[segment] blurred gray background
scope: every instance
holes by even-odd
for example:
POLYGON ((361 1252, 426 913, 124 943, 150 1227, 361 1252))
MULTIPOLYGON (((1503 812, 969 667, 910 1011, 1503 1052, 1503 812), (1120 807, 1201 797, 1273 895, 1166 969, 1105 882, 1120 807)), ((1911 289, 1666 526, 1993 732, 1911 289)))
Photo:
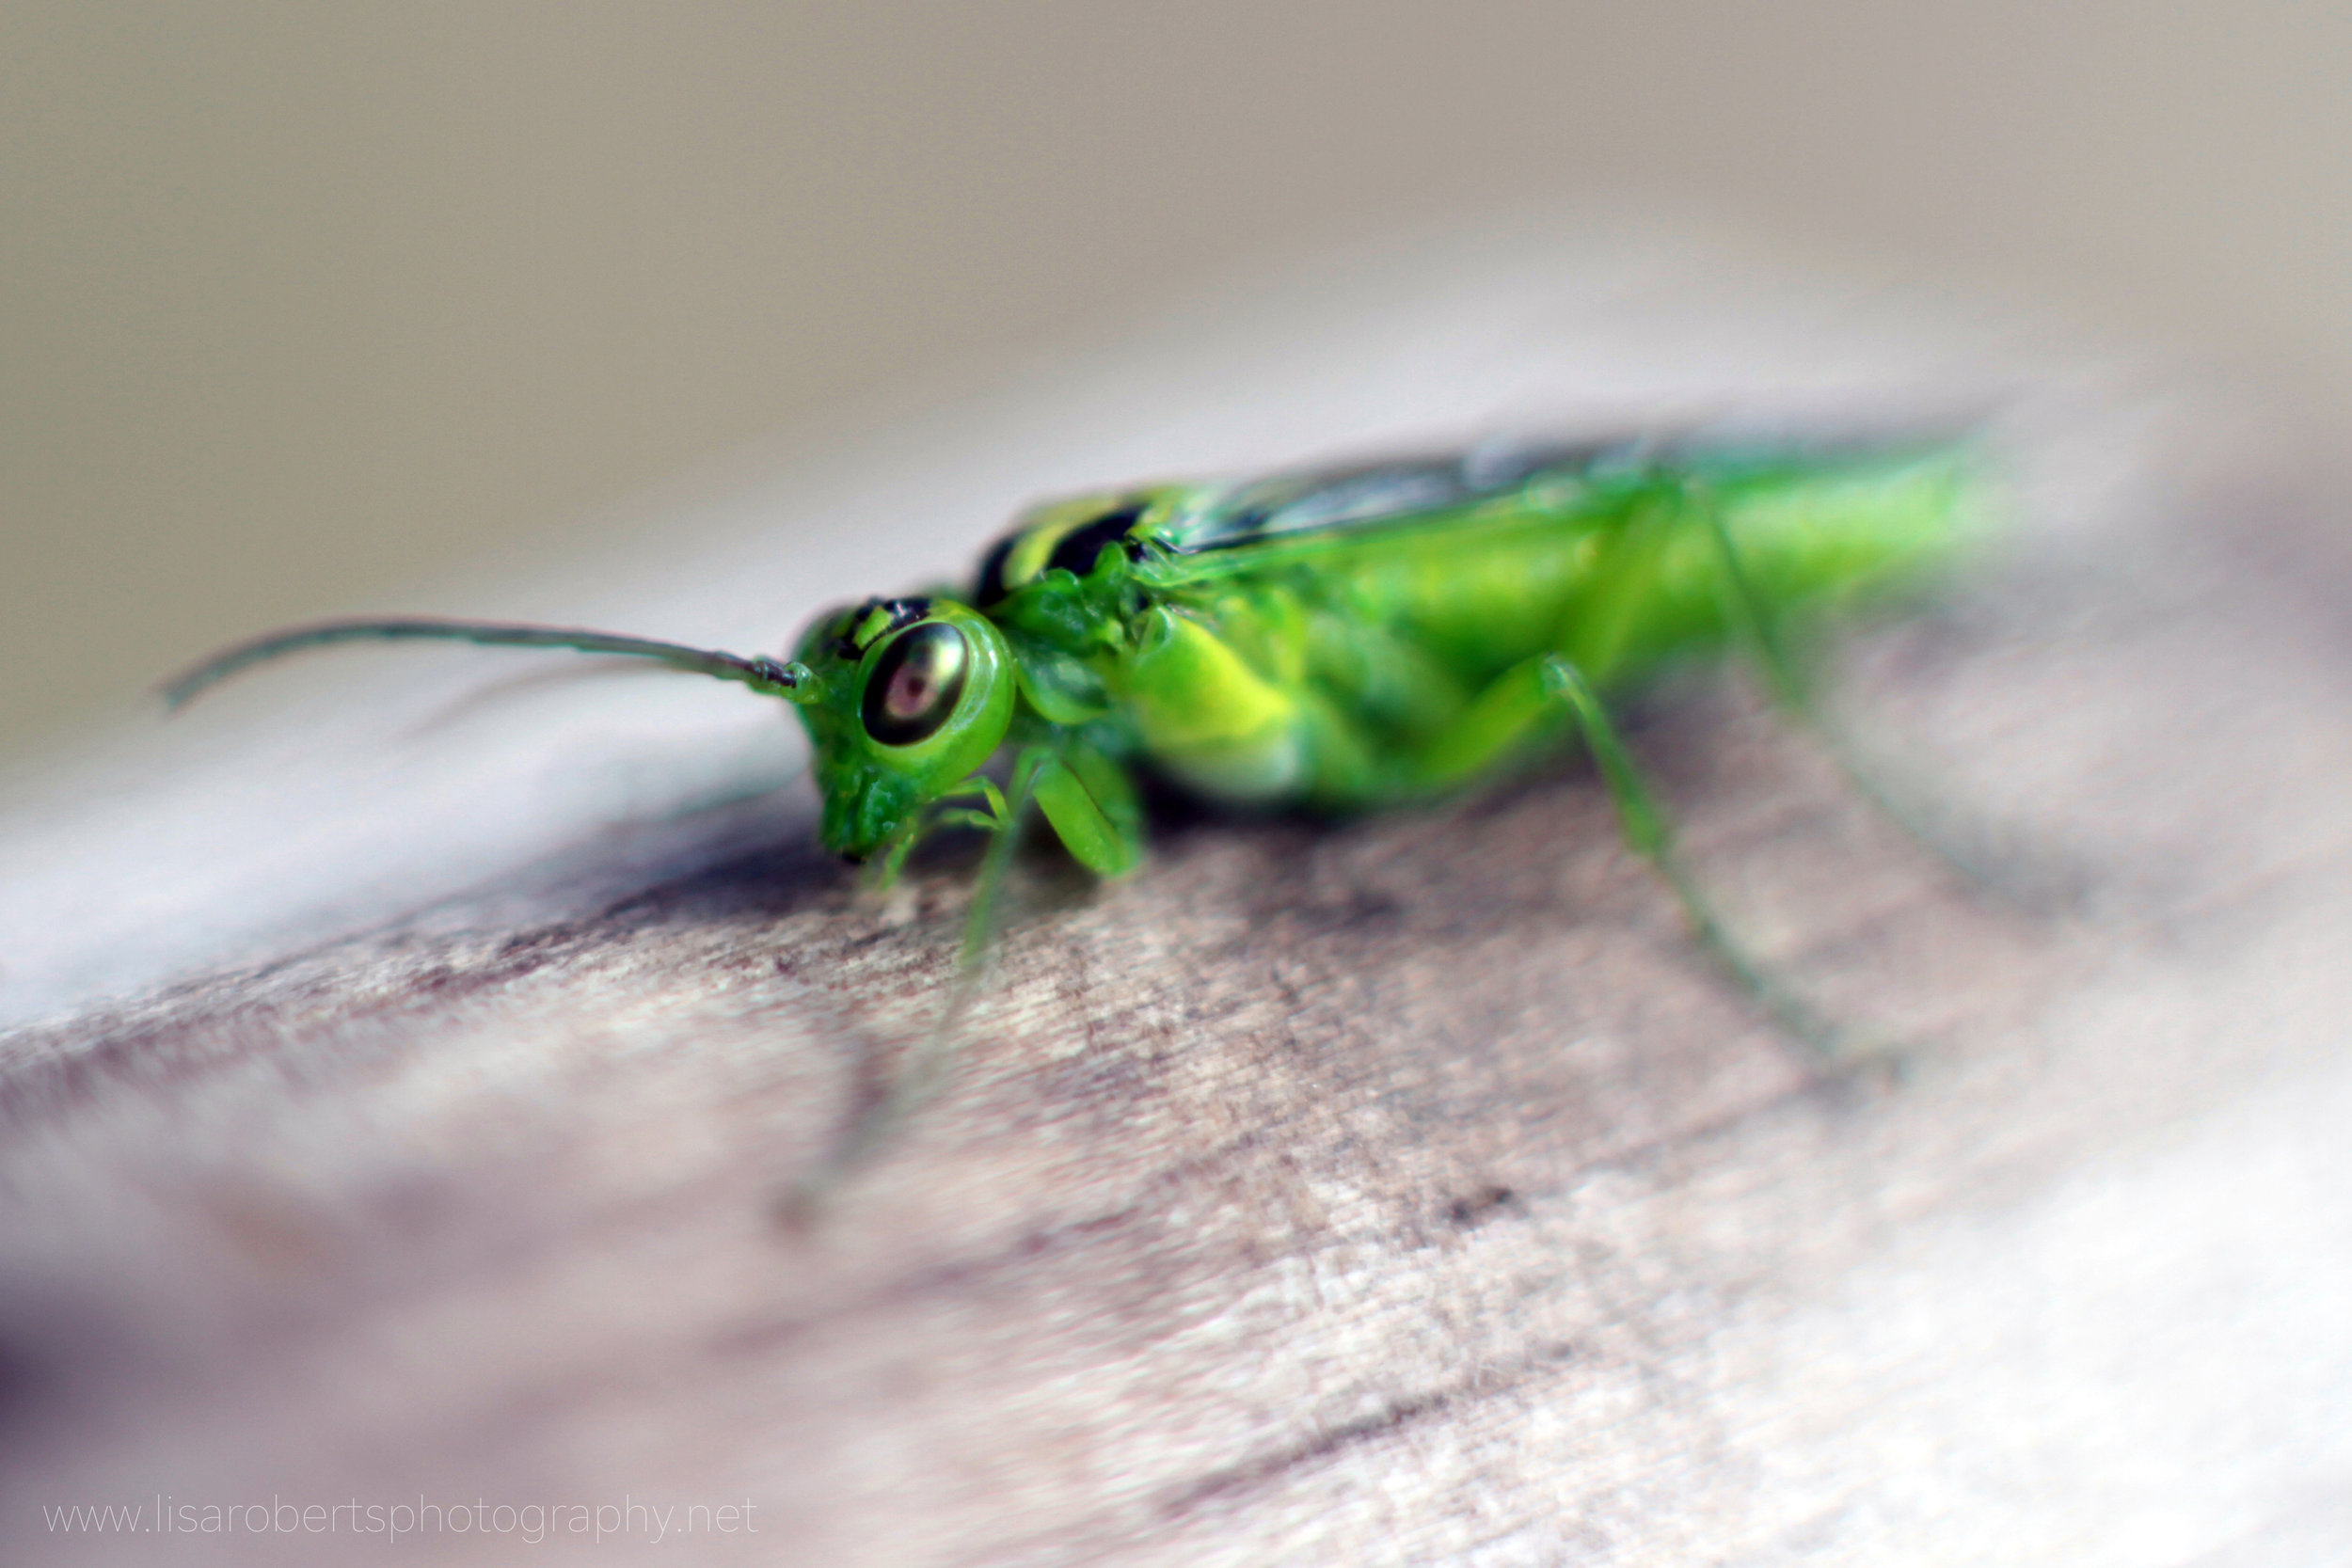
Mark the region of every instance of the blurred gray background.
POLYGON ((2329 424, 2352 389, 2352 94, 2344 89, 2352 11, 2293 5, 1474 4, 651 4, 302 6, 228 0, 209 6, 16 4, 0 10, 0 756, 30 753, 93 716, 132 709, 158 673, 220 641, 293 618, 399 606, 402 589, 473 563, 580 547, 601 508, 850 402, 1041 355, 1314 248, 1515 213, 1662 212, 1725 227, 1786 256, 2002 309, 2045 309, 2119 342, 2267 381, 2329 424))

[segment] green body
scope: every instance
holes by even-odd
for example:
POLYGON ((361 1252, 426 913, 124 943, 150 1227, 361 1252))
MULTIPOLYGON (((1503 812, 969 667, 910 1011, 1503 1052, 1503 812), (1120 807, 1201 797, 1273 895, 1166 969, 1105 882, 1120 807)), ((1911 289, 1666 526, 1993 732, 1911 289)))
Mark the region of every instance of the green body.
MULTIPOLYGON (((1607 697, 1666 661, 1740 642, 1788 712, 1824 733, 1782 641, 1790 619, 1920 578, 1977 530, 1980 493, 1967 451, 1952 445, 1818 450, 1631 443, 1548 452, 1495 452, 1216 485, 1161 485, 1087 496, 1037 508, 985 557, 970 592, 871 601, 819 617, 789 663, 584 629, 420 619, 342 621, 271 634, 216 655, 165 688, 175 705, 239 670, 298 649, 352 641, 440 639, 628 656, 739 684, 798 705, 811 739, 824 844, 891 879, 929 829, 969 825, 992 835, 965 921, 961 982, 927 1049, 801 1192, 814 1194, 870 1149, 926 1084, 977 981, 1015 833, 1033 805, 1077 861, 1102 876, 1123 874, 1142 854, 1135 771, 1149 767, 1215 800, 1358 811, 1452 791, 1545 743, 1575 735, 1590 747, 1627 838, 1674 892, 1699 943, 1783 1024, 1831 1060, 1849 1054, 1853 1040, 1747 952, 1680 863, 1668 821, 1609 717, 1607 697)), ((1842 755, 1848 777, 1899 821, 1898 803, 1842 755)))
POLYGON ((1399 464, 1225 485, 1166 485, 1104 493, 1036 508, 989 555, 971 592, 868 604, 820 619, 797 650, 817 696, 803 701, 830 848, 861 857, 911 845, 930 802, 978 792, 971 774, 1006 745, 1033 759, 1039 805, 1078 859, 1107 874, 1133 863, 1136 831, 1128 770, 1140 762, 1214 800, 1359 810, 1446 792, 1572 726, 1550 669, 1565 659, 1605 694, 1672 658, 1717 648, 1735 628, 1741 595, 1772 615, 1829 605, 1918 576, 1970 531, 1978 487, 1963 453, 1950 447, 1816 451, 1626 447, 1399 464), (954 624, 970 645, 970 668, 958 699, 931 736, 912 746, 876 745, 859 711, 895 639, 934 620, 954 624))
POLYGON ((970 592, 870 601, 819 617, 788 663, 581 629, 415 619, 337 622, 276 633, 219 653, 165 689, 174 705, 247 666, 302 648, 362 639, 448 639, 626 655, 738 683, 798 705, 811 738, 824 843, 891 876, 928 828, 954 822, 1009 833, 1033 801, 1079 861, 1107 876, 1135 864, 1142 840, 1132 774, 1145 765, 1215 800, 1355 810, 1442 794, 1573 728, 1617 777, 1600 699, 1664 661, 1742 636, 1794 708, 1804 705, 1776 639, 1783 620, 1919 576, 1972 531, 1979 490, 1965 450, 1947 444, 1836 449, 1629 442, 1573 449, 1498 451, 1221 484, 1167 484, 1106 492, 1038 507, 985 557, 970 592))

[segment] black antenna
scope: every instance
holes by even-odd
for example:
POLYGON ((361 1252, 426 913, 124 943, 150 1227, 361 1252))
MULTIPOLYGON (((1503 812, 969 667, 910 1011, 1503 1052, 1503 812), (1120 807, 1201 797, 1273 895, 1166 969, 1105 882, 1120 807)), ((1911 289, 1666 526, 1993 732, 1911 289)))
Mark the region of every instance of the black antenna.
POLYGON ((557 648, 651 659, 675 669, 739 684, 763 694, 803 705, 816 699, 807 667, 761 656, 748 657, 662 641, 573 628, 423 618, 340 620, 284 629, 231 646, 205 658, 158 689, 167 707, 175 711, 207 689, 250 667, 304 649, 349 641, 430 640, 467 641, 485 645, 557 648))

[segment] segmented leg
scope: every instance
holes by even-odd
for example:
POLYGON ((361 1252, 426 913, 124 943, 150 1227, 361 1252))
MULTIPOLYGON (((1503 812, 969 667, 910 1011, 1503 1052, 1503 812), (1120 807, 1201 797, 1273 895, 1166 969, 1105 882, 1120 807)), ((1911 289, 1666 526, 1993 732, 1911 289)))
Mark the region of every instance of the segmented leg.
MULTIPOLYGON (((958 956, 957 974, 939 1019, 919 1044, 913 1048, 885 1093, 860 1115, 831 1155, 793 1185, 784 1201, 784 1218, 796 1225, 806 1225, 826 1195, 855 1167, 873 1156, 906 1117, 927 1098, 949 1060, 963 1020, 984 976, 993 937, 995 903, 1018 841, 1022 821, 1033 800, 1037 771, 1050 759, 1051 752, 1039 747, 1020 753, 1005 790, 980 781, 975 792, 985 796, 987 810, 963 809, 940 815, 931 824, 959 823, 984 829, 990 835, 977 877, 958 956)), ((906 850, 893 847, 901 862, 906 850)))
POLYGON ((1668 816, 1646 783, 1582 669, 1567 656, 1548 653, 1516 665, 1489 683, 1450 730, 1424 750, 1404 785, 1407 791, 1425 795, 1472 781, 1564 718, 1572 721, 1600 768, 1629 847, 1647 862, 1673 895, 1701 948, 1791 1036, 1826 1059, 1851 1058, 1870 1045, 1836 1025, 1777 978, 1738 941, 1679 858, 1668 816))
POLYGON ((1673 828, 1589 681, 1572 662, 1553 655, 1542 662, 1544 687, 1566 704, 1604 778, 1628 845, 1649 863, 1676 898, 1693 935, 1709 956, 1762 1006, 1784 1030, 1827 1060, 1845 1060, 1860 1053, 1860 1043, 1780 981, 1733 936, 1704 891, 1689 874, 1676 849, 1673 828))
POLYGON ((1908 792, 1891 789, 1877 770, 1863 762, 1854 745, 1817 702, 1812 683, 1783 638, 1779 620, 1754 583, 1720 503, 1709 490, 1695 486, 1690 499, 1713 541, 1724 613, 1731 631, 1777 708, 1810 735, 1851 789, 1908 837, 1936 858, 1964 885, 1980 893, 1994 894, 2014 904, 2042 904, 2050 900, 2029 891, 1993 845, 1993 835, 1949 809, 1924 803, 1908 792))

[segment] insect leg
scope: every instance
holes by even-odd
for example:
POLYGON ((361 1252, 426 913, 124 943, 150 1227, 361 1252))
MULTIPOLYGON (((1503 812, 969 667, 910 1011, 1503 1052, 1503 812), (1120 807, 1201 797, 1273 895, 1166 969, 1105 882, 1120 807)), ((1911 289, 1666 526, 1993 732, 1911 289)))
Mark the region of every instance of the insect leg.
POLYGON ((1996 891, 2015 901, 2028 901, 2015 878, 2004 875, 1999 864, 2007 859, 1993 847, 1988 832, 1964 827, 1958 812, 1923 803, 1908 792, 1891 789, 1817 702, 1812 683, 1782 635, 1781 624, 1750 573, 1723 508, 1712 491, 1694 485, 1690 498, 1711 539, 1725 617, 1731 631, 1777 708, 1809 734, 1850 788, 1894 826, 1938 859, 1965 885, 1982 891, 1996 891))
POLYGON ((983 969, 993 929, 993 905, 1018 839, 1021 820, 1034 800, 1039 771, 1051 758, 1044 748, 1028 748, 1017 757, 1007 789, 1001 797, 990 791, 990 801, 995 812, 995 823, 982 862, 959 953, 960 990, 951 1011, 958 1015, 969 998, 969 988, 983 969))
POLYGON ((1753 996, 1784 1030, 1827 1060, 1846 1060, 1862 1053, 1863 1046, 1776 978, 1734 938, 1705 892, 1688 873, 1676 850, 1672 827, 1588 680, 1575 664, 1554 655, 1542 662, 1544 687, 1567 705, 1601 771, 1629 846, 1647 862, 1677 899, 1694 936, 1708 955, 1753 996))
POLYGON ((942 1014, 920 1044, 913 1049, 886 1092, 859 1117, 831 1156, 795 1183, 786 1196, 782 1212, 788 1224, 805 1225, 825 1196, 854 1167, 872 1156, 901 1121, 925 1099, 945 1067, 983 975, 994 932, 994 905, 1018 839, 1021 823, 1034 799, 1037 775, 1052 755, 1045 748, 1029 748, 1017 758, 1007 788, 1000 794, 992 787, 984 792, 993 815, 963 814, 971 826, 985 826, 991 834, 977 879, 958 955, 957 973, 942 1014))
POLYGON ((966 826, 990 831, 1006 811, 1004 797, 992 781, 977 776, 942 793, 884 843, 882 854, 868 863, 864 879, 866 886, 879 893, 894 887, 913 851, 932 833, 946 827, 966 826), (983 797, 983 809, 942 809, 942 803, 975 795, 983 797))
POLYGON ((1070 854, 1097 876, 1114 878, 1131 871, 1141 859, 1140 812, 1132 786, 1117 765, 1089 747, 1078 746, 1064 755, 1049 756, 1041 764, 1033 784, 1039 807, 1070 854))

